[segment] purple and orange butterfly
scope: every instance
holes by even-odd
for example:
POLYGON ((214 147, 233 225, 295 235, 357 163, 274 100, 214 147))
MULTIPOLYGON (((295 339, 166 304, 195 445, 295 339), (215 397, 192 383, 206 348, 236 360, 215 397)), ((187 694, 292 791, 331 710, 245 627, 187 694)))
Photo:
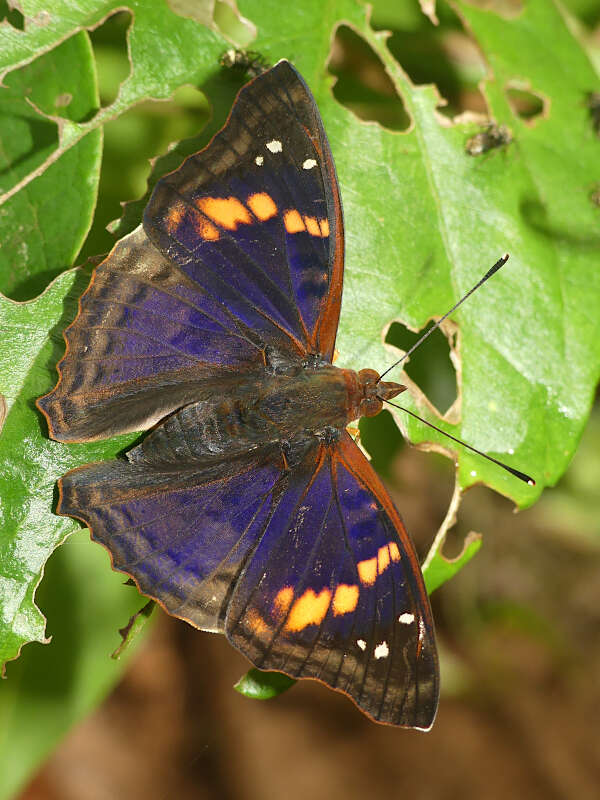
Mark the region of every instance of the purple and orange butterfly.
POLYGON ((140 591, 172 614, 203 630, 223 633, 256 667, 319 680, 350 697, 368 716, 381 723, 424 729, 432 726, 438 704, 439 672, 431 611, 416 553, 392 500, 345 427, 355 419, 375 414, 406 387, 382 380, 374 370, 348 371, 332 365, 341 302, 344 255, 342 207, 332 155, 315 101, 295 67, 283 60, 241 88, 225 125, 207 146, 157 183, 139 228, 118 243, 97 270, 81 299, 78 316, 65 333, 67 347, 55 389, 38 401, 54 440, 84 442, 151 428, 151 433, 122 460, 91 464, 70 471, 59 480, 58 513, 81 519, 110 554, 114 568, 132 577, 140 591))

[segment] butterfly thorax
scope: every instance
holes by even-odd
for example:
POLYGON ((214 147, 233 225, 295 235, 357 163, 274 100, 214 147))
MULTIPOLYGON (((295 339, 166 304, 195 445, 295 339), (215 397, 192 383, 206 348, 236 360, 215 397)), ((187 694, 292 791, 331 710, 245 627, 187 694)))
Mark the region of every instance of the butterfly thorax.
POLYGON ((358 372, 322 363, 315 367, 306 366, 306 360, 303 367, 290 375, 273 375, 256 385, 258 391, 257 410, 266 422, 275 426, 279 433, 278 439, 286 439, 300 430, 310 433, 317 433, 326 428, 343 429, 349 423, 363 416, 373 416, 382 409, 382 400, 396 396, 406 388, 398 384, 379 382, 379 375, 373 370, 366 369, 358 372))
POLYGON ((352 371, 321 363, 315 367, 298 363, 295 368, 276 373, 266 369, 240 376, 238 381, 222 393, 216 393, 210 398, 187 405, 169 417, 148 436, 141 445, 129 453, 129 460, 176 463, 191 456, 201 460, 229 456, 272 443, 286 443, 298 438, 330 437, 333 431, 342 431, 348 423, 363 416, 372 416, 381 410, 383 399, 394 397, 406 388, 396 383, 378 382, 379 375, 373 370, 352 371))

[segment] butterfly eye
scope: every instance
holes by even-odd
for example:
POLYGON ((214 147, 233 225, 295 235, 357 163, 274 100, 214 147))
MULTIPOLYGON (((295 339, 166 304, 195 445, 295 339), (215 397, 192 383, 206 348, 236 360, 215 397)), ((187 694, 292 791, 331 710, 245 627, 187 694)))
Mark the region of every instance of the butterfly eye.
POLYGON ((359 379, 362 385, 366 388, 370 385, 376 384, 379 379, 379 375, 375 370, 371 369, 363 369, 359 371, 359 379))
POLYGON ((361 369, 358 374, 362 397, 360 405, 360 416, 374 416, 380 412, 382 408, 382 402, 377 395, 378 393, 378 387, 377 383, 379 379, 378 373, 372 369, 361 369))
POLYGON ((371 417, 377 415, 381 411, 382 407, 382 402, 379 398, 375 397, 371 397, 365 399, 361 405, 361 416, 371 417))

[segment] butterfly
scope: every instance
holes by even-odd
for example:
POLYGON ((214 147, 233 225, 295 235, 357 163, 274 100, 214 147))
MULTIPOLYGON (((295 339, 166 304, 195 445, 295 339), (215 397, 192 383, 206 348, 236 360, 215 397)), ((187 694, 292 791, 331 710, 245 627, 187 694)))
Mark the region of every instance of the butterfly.
POLYGON ((342 292, 344 239, 341 199, 332 155, 314 97, 296 69, 284 59, 241 88, 225 125, 203 149, 157 183, 138 228, 115 245, 81 298, 78 316, 64 333, 67 345, 55 389, 37 401, 53 438, 62 442, 92 441, 131 431, 153 430, 121 460, 83 465, 60 478, 57 513, 85 521, 93 539, 108 548, 114 569, 131 576, 141 593, 155 600, 169 613, 202 630, 221 633, 258 668, 321 681, 350 697, 363 712, 380 723, 423 729, 431 728, 438 704, 439 674, 431 611, 416 553, 390 495, 345 428, 350 421, 380 412, 383 403, 406 387, 381 380, 374 370, 349 371, 332 365, 342 292))

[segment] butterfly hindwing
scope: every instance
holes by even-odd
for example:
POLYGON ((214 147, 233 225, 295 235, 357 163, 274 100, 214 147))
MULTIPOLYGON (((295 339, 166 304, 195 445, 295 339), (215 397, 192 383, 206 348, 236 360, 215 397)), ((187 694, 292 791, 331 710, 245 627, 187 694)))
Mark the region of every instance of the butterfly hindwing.
POLYGON ((168 463, 133 463, 114 461, 87 465, 68 472, 59 482, 60 498, 57 513, 77 517, 89 526, 93 538, 109 550, 114 568, 132 577, 142 593, 158 601, 169 614, 183 619, 200 629, 222 632, 226 601, 239 572, 259 538, 270 514, 275 490, 280 490, 281 467, 269 451, 210 463, 181 463, 176 470, 168 463))
POLYGON ((438 670, 431 612, 414 550, 391 500, 370 466, 346 432, 333 448, 323 445, 312 471, 299 472, 304 489, 300 496, 281 504, 234 589, 227 613, 226 632, 231 641, 259 668, 283 671, 291 676, 316 678, 349 695, 362 710, 378 721, 426 729, 432 725, 438 699, 438 670))

